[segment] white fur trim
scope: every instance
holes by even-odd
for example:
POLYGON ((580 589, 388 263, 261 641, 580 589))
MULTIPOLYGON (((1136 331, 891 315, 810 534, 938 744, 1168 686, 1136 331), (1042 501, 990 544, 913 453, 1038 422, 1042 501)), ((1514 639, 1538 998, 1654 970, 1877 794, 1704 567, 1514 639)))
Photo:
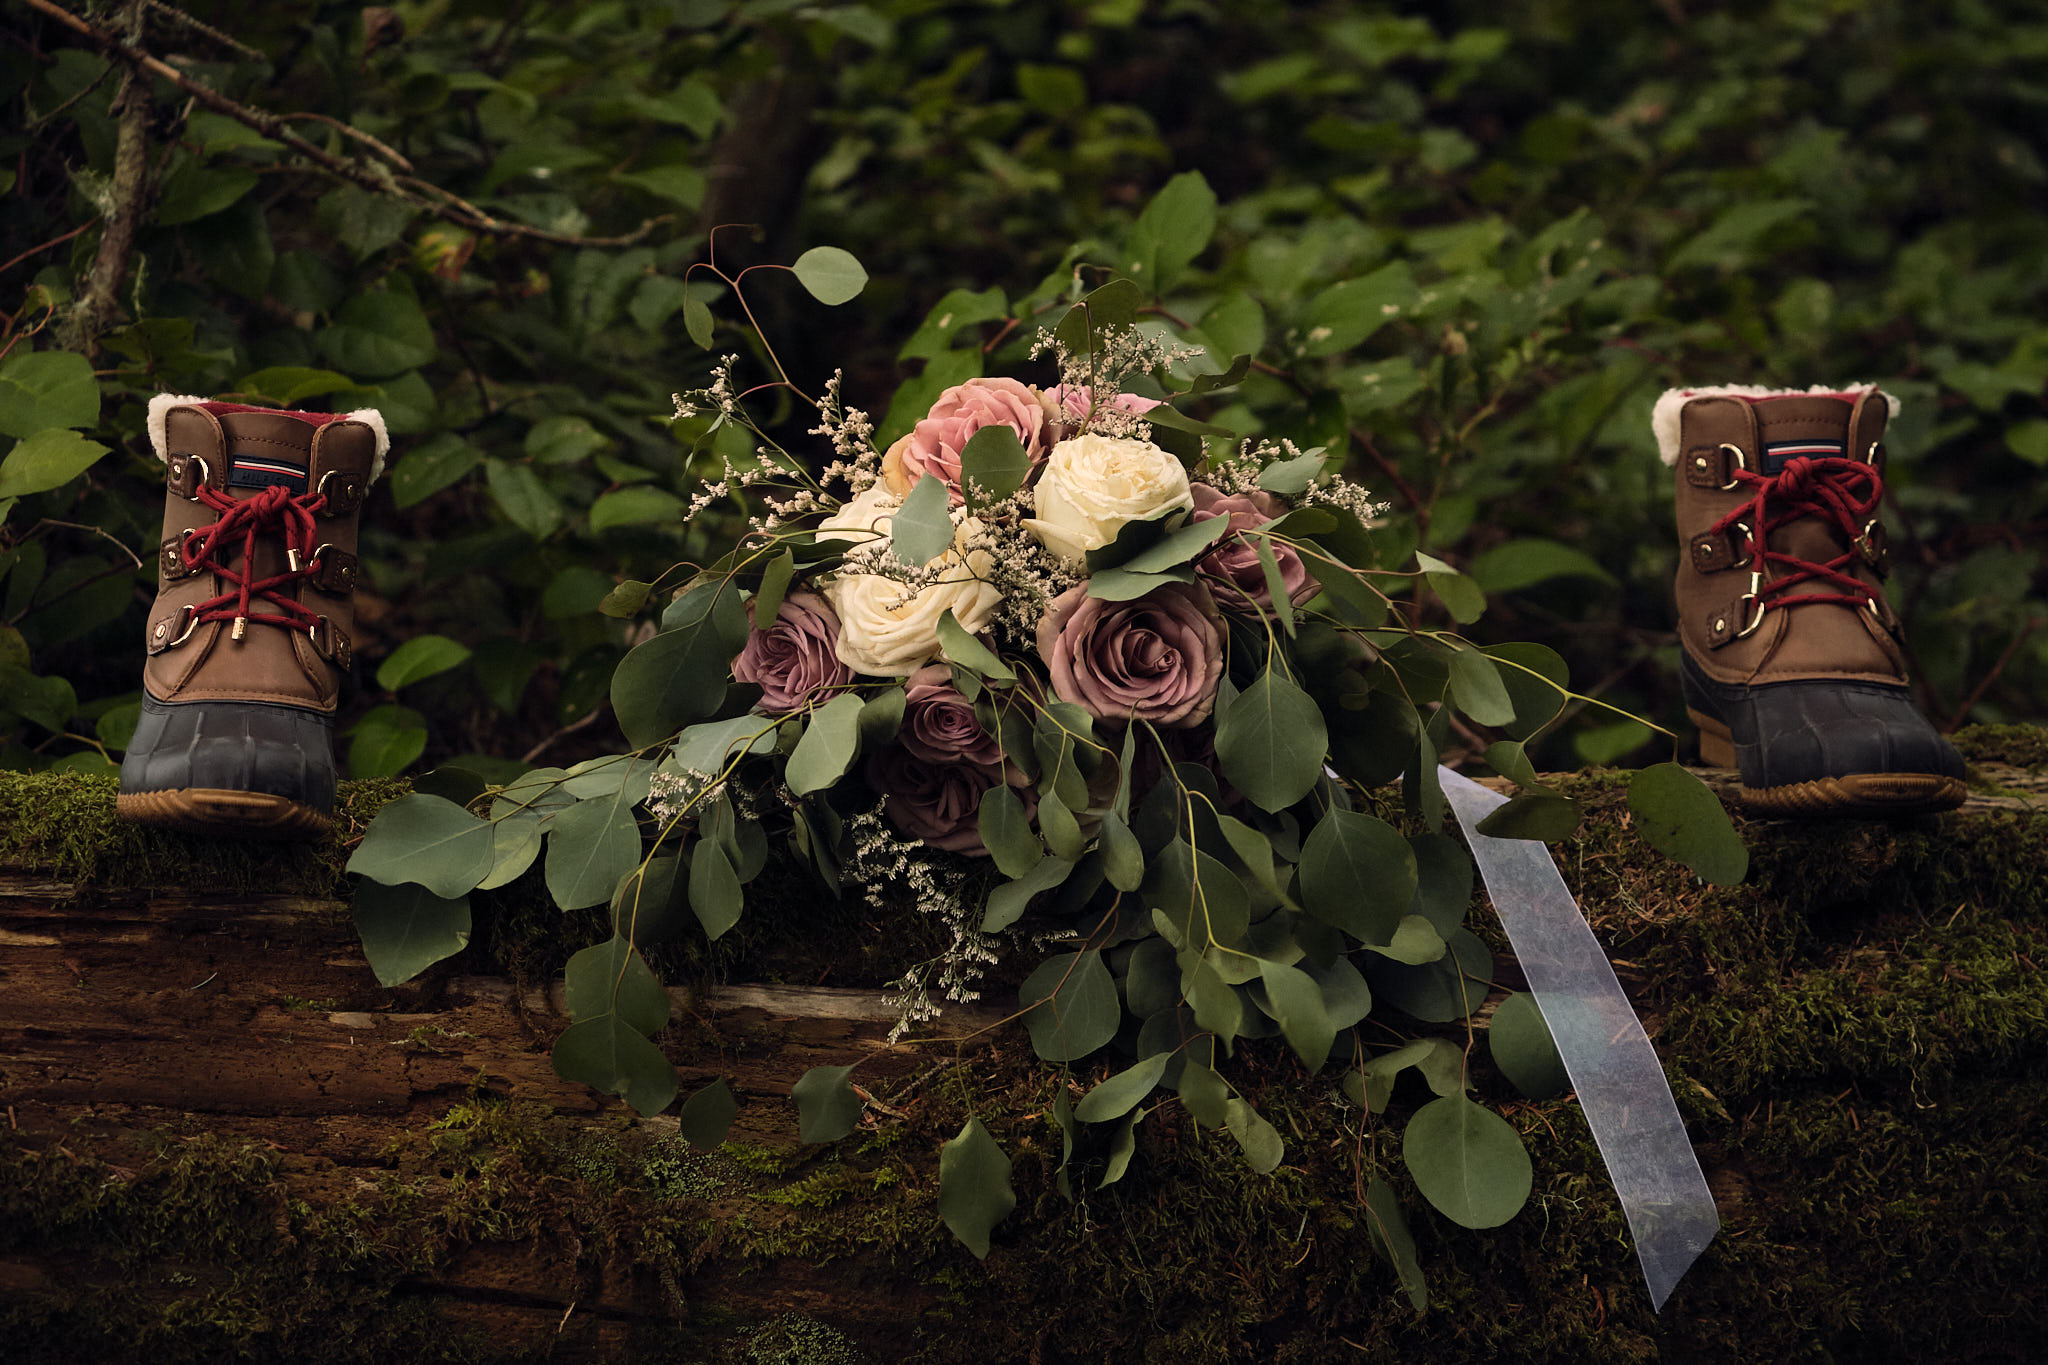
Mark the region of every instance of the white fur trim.
POLYGON ((160 461, 167 461, 167 414, 170 408, 183 405, 200 405, 210 400, 188 395, 156 394, 148 402, 147 426, 153 451, 160 461))
POLYGON ((1668 389, 1660 396, 1653 407, 1652 424, 1662 462, 1667 466, 1676 466, 1679 450, 1680 413, 1686 402, 1699 397, 1728 396, 1750 398, 1781 397, 1808 394, 1835 395, 1877 391, 1886 399, 1889 416, 1896 417, 1900 409, 1899 399, 1866 381, 1842 385, 1814 385, 1804 390, 1747 385, 1729 385, 1668 389))
POLYGON ((374 483, 384 470, 390 443, 387 427, 379 411, 372 409, 360 409, 345 414, 345 420, 360 422, 370 427, 374 435, 374 458, 369 480, 374 483))

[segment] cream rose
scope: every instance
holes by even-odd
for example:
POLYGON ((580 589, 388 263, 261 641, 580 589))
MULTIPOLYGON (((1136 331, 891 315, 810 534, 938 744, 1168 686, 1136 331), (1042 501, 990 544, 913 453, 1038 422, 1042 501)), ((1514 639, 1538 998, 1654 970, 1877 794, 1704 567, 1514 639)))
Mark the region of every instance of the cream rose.
POLYGON ((1175 509, 1191 510, 1194 505, 1187 472, 1177 457, 1146 441, 1086 434, 1055 444, 1035 489, 1035 516, 1022 525, 1053 554, 1067 561, 1080 561, 1087 551, 1109 545, 1126 523, 1160 517, 1175 509))
MULTIPOLYGON (((881 677, 907 676, 939 656, 938 623, 949 608, 970 634, 985 631, 1001 600, 1000 592, 985 580, 994 564, 987 550, 967 548, 983 531, 978 519, 966 518, 956 527, 954 543, 935 563, 941 566, 941 578, 907 598, 906 585, 882 575, 847 572, 835 574, 821 589, 840 620, 836 657, 858 673, 881 677)), ((846 539, 865 540, 890 534, 893 511, 901 504, 878 485, 849 502, 819 525, 821 533, 852 532, 846 539)))

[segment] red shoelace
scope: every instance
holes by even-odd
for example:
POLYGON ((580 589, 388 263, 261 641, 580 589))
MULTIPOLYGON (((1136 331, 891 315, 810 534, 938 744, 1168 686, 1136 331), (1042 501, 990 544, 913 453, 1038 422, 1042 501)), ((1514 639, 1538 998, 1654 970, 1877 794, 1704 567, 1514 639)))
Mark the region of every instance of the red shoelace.
POLYGON ((194 606, 193 621, 234 621, 233 638, 240 639, 247 622, 300 630, 314 629, 321 618, 285 594, 285 589, 317 572, 314 514, 326 506, 326 494, 294 496, 281 486, 266 487, 249 499, 237 500, 202 483, 198 491, 199 500, 220 514, 214 525, 185 532, 180 557, 192 570, 211 570, 230 585, 230 590, 194 606), (260 579, 253 578, 253 562, 258 539, 272 533, 283 537, 289 568, 283 573, 260 579), (257 598, 278 608, 276 612, 251 610, 257 598), (238 540, 241 570, 228 566, 238 540))
POLYGON ((1838 457, 1794 457, 1774 476, 1736 469, 1732 478, 1753 491, 1753 496, 1713 524, 1709 534, 1722 535, 1740 522, 1746 527, 1756 570, 1774 566, 1780 571, 1756 593, 1760 605, 1786 608, 1825 603, 1867 608, 1875 602, 1875 591, 1845 568, 1867 558, 1860 546, 1869 544, 1884 489, 1876 469, 1865 461, 1838 457), (1823 564, 1766 548, 1771 534, 1779 528, 1807 516, 1819 516, 1837 526, 1851 547, 1823 564), (1840 591, 1785 595, 1793 588, 1818 578, 1840 591))

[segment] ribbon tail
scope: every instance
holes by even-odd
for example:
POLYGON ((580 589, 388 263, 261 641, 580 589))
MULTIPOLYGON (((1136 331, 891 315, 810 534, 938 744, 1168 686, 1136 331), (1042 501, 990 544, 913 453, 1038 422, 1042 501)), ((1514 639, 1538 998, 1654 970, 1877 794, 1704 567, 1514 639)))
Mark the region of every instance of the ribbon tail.
POLYGON ((1660 1310, 1674 1287, 1721 1227, 1717 1210, 1681 1120, 1661 1064, 1598 941, 1542 842, 1496 838, 1478 833, 1475 826, 1506 798, 1440 766, 1441 787, 1463 830, 1496 912, 1524 970, 1611 1177, 1636 1245, 1654 1311, 1660 1310))

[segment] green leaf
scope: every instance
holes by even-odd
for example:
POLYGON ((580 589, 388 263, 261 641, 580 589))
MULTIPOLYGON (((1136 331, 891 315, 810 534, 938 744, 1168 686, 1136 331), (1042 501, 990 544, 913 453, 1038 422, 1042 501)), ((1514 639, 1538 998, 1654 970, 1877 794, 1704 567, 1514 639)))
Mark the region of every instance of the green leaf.
POLYGON ((1337 1030, 1324 1008, 1322 991, 1307 973, 1295 967, 1260 958, 1259 972, 1273 1016, 1280 1025, 1289 1045, 1311 1073, 1319 1070, 1327 1058, 1337 1030))
POLYGON ((943 657, 949 662, 968 669, 985 679, 1015 681, 1017 675, 991 650, 963 627, 949 607, 938 621, 937 634, 943 657))
POLYGON ((869 279, 866 271, 852 254, 840 248, 823 246, 810 248, 798 258, 792 268, 798 279, 816 300, 829 305, 843 304, 858 296, 869 279))
POLYGON ((962 486, 971 509, 1008 498, 1021 487, 1031 468, 1028 453, 1012 427, 1001 422, 979 428, 961 450, 960 461, 962 486))
POLYGON ((1425 918, 1446 938, 1459 928, 1470 905, 1474 881, 1474 869, 1470 857, 1459 843, 1447 835, 1426 833, 1413 836, 1409 841, 1418 871, 1418 884, 1412 912, 1425 918))
POLYGON ((478 885, 478 890, 493 890, 509 884, 525 873, 539 855, 544 843, 545 824, 540 819, 525 815, 515 815, 493 821, 493 863, 489 872, 478 885))
POLYGON ((1144 880, 1146 869, 1142 846, 1123 816, 1113 810, 1105 813, 1101 820, 1098 833, 1098 843, 1106 876, 1112 885, 1119 891, 1129 892, 1137 890, 1144 880))
POLYGON ((1503 1225, 1526 1204, 1533 1184, 1532 1163, 1515 1129, 1497 1115, 1460 1094, 1438 1098, 1414 1113, 1402 1136, 1402 1156, 1421 1193, 1440 1213, 1461 1226, 1478 1229, 1503 1225))
POLYGON ((792 1086, 791 1095, 798 1107, 800 1140, 806 1144, 832 1142, 844 1137, 859 1123, 863 1110, 862 1102, 848 1080, 852 1067, 813 1066, 792 1086))
POLYGON ((1023 876, 995 887, 990 893, 986 903, 982 928, 984 932, 994 933, 1009 926, 1022 916, 1034 896, 1062 884, 1075 866, 1074 862, 1048 854, 1023 876))
POLYGON ((395 505, 401 509, 409 508, 458 481, 484 461, 484 454, 480 450, 452 433, 441 433, 406 453, 405 457, 392 465, 389 476, 395 505))
POLYGON ((640 834, 629 803, 601 799, 578 802, 555 816, 549 834, 544 870, 547 887, 558 908, 566 911, 607 903, 619 881, 639 864, 641 855, 640 834))
POLYGON ((837 696, 813 713, 785 768, 785 781, 792 793, 800 796, 832 786, 848 771, 859 751, 862 699, 857 695, 848 693, 837 696))
POLYGON ((1024 1016, 1036 1053, 1044 1060, 1056 1062, 1076 1061, 1104 1045, 1114 1036, 1123 1012, 1113 979, 1098 951, 1057 954, 1041 963, 1019 988, 1019 1000, 1028 1010, 1024 1016))
POLYGON ((1487 1033, 1491 1056, 1503 1075, 1529 1099, 1543 1099, 1562 1094, 1571 1087, 1569 1079, 1534 994, 1520 991, 1508 996, 1495 1008, 1487 1033))
POLYGON ((1548 646, 1525 643, 1510 643, 1485 647, 1483 652, 1496 662, 1498 674, 1515 710, 1514 720, 1501 726, 1513 739, 1527 741, 1559 715, 1566 699, 1564 688, 1570 676, 1564 660, 1548 646))
POLYGON ((1491 837, 1533 840, 1548 843, 1566 839, 1576 832, 1582 820, 1582 812, 1577 802, 1565 796, 1543 793, 1529 793, 1515 796, 1482 819, 1475 827, 1478 832, 1491 837))
POLYGON ((1361 278, 1345 281, 1319 293, 1312 301, 1304 317, 1302 327, 1303 353, 1311 357, 1332 355, 1356 347, 1384 326, 1417 306, 1418 293, 1407 262, 1397 261, 1361 278))
POLYGON ((860 744, 863 750, 872 751, 892 742, 900 732, 907 705, 906 693, 901 684, 884 688, 865 698, 860 713, 858 727, 860 744))
POLYGON ((411 684, 459 667, 470 658, 471 652, 467 647, 445 636, 430 634, 411 638, 399 646, 378 668, 376 679, 379 686, 393 692, 411 684))
POLYGON ((1477 724, 1489 726, 1505 725, 1517 719, 1514 706, 1503 684, 1497 667, 1489 657, 1475 649, 1462 647, 1451 652, 1448 662, 1451 692, 1458 709, 1477 724))
POLYGON ((1377 999, 1428 1023, 1447 1023, 1465 1018, 1486 999, 1493 957, 1486 945, 1468 930, 1460 929, 1442 939, 1447 950, 1434 959, 1418 963, 1398 961, 1406 935, 1413 934, 1421 951, 1428 951, 1427 936, 1435 931, 1417 916, 1406 919, 1394 945, 1375 949, 1366 962, 1366 974, 1377 999))
POLYGON ((1133 574, 1160 574, 1191 563, 1229 531, 1229 517, 1213 517, 1198 521, 1192 521, 1169 533, 1155 543, 1133 555, 1119 565, 1106 565, 1102 567, 1116 567, 1133 574))
POLYGON ((1162 1052, 1146 1058, 1095 1086, 1080 1102, 1074 1114, 1082 1122, 1099 1123, 1120 1118, 1144 1100, 1158 1084, 1173 1054, 1162 1052))
POLYGON ((980 1260, 988 1256, 990 1231, 1014 1209, 1017 1201, 1011 1183, 1012 1163, 983 1127, 978 1117, 970 1117, 958 1135, 942 1147, 938 1211, 947 1228, 980 1260))
MULTIPOLYGON (((1002 321, 1007 313, 1007 301, 1003 289, 992 287, 980 293, 959 289, 950 290, 926 315, 919 328, 899 350, 897 359, 931 358, 951 348, 963 337, 974 337, 973 328, 984 322, 1002 321)), ((970 472, 966 456, 974 449, 974 437, 963 451, 963 473, 970 472)), ((1007 426, 984 427, 981 433, 1008 431, 1007 426)))
POLYGON ((618 665, 610 684, 610 701, 629 744, 642 748, 658 742, 685 725, 713 714, 723 702, 736 649, 728 648, 727 631, 718 614, 728 612, 742 621, 737 592, 721 584, 696 589, 669 610, 677 624, 635 647, 618 665))
POLYGON ((724 1079, 717 1078, 691 1095, 678 1110, 679 1133, 692 1145, 704 1150, 715 1150, 724 1142, 738 1113, 738 1103, 724 1079))
POLYGON ((1759 238, 1781 224, 1810 214, 1812 205, 1805 199, 1756 200, 1746 198, 1723 211, 1712 224, 1681 245, 1664 264, 1666 274, 1692 267, 1738 270, 1752 259, 1751 253, 1759 238))
POLYGON ((1750 855, 1717 797, 1701 780, 1676 763, 1666 762, 1639 770, 1629 784, 1628 805, 1637 830, 1652 847, 1684 864, 1706 883, 1737 886, 1746 878, 1750 855))
POLYGON ((1473 561, 1470 576, 1484 592, 1491 594, 1516 591, 1561 578, 1585 578, 1608 584, 1616 582, 1613 575, 1583 551, 1554 541, 1537 538, 1522 538, 1508 541, 1484 552, 1473 561))
POLYGON ((1442 561, 1419 551, 1416 557, 1430 586, 1458 623, 1467 624, 1477 620, 1484 614, 1485 606, 1484 594, 1472 580, 1442 561))
POLYGON ((1096 1187, 1102 1189, 1121 1180, 1127 1172, 1130 1162, 1136 1151, 1135 1127, 1149 1111, 1140 1110, 1124 1115, 1115 1132, 1102 1176, 1096 1187))
POLYGON ((445 899, 416 884, 391 885, 366 877, 358 882, 354 903, 354 921, 366 956, 380 984, 392 987, 412 979, 434 963, 460 952, 470 942, 472 922, 467 894, 445 899))
POLYGON ((0 464, 0 499, 10 499, 47 491, 63 486, 82 474, 108 452, 108 447, 86 439, 75 431, 54 428, 40 431, 15 445, 0 464))
POLYGON ((1372 1247, 1392 1265, 1417 1314, 1425 1312, 1429 1302, 1423 1273, 1418 1260, 1415 1242, 1393 1188, 1382 1178, 1375 1176, 1368 1180, 1366 1198, 1367 1230, 1372 1247))
POLYGON ((1276 1129, 1242 1097, 1232 1096, 1226 1105, 1226 1126, 1241 1148, 1248 1164, 1257 1174, 1266 1175, 1277 1169, 1284 1155, 1284 1145, 1276 1129))
POLYGON ((1161 294, 1208 244, 1216 226, 1217 197, 1199 171, 1188 171, 1172 177, 1149 202, 1136 220, 1119 261, 1119 268, 1151 296, 1161 294))
POLYGON ((714 340, 714 319, 705 301, 694 290, 687 293, 683 303, 683 312, 686 331, 690 338, 703 350, 712 350, 714 340))
POLYGON ((1415 894, 1417 872, 1414 855, 1407 841, 1386 822, 1364 814, 1332 807, 1316 825, 1303 846, 1299 872, 1302 904, 1310 914, 1368 944, 1390 943, 1415 894))
POLYGON ((1144 904, 1166 914, 1184 941, 1192 943, 1198 953, 1211 942, 1231 948, 1242 943, 1250 920, 1250 899, 1242 881, 1222 861, 1176 837, 1153 859, 1144 889, 1144 904))
POLYGON ((371 709, 351 727, 348 763, 351 777, 358 780, 394 777, 418 760, 425 749, 429 738, 425 717, 413 708, 397 705, 381 705, 371 709))
POLYGON ((341 371, 359 380, 387 378, 426 365, 437 357, 439 348, 430 323, 413 296, 396 288, 366 290, 348 299, 335 314, 334 321, 316 335, 316 343, 341 371))
POLYGON ((744 906, 744 895, 737 871, 725 849, 708 840, 701 840, 694 846, 689 871, 689 893, 692 907, 710 940, 715 941, 738 922, 744 906))
MULTIPOLYGON (((1300 687, 1269 668, 1217 713, 1215 751, 1224 777, 1258 807, 1271 812, 1281 811, 1306 795, 1321 777, 1328 744, 1327 730, 1319 707, 1300 687)), ((1209 520, 1226 523, 1228 518, 1218 517, 1209 520)))
POLYGON ((1498 741, 1487 746, 1484 755, 1485 762, 1501 775, 1522 788, 1537 791, 1550 791, 1538 777, 1523 745, 1514 741, 1498 741))
POLYGON ((180 158, 166 177, 154 215, 157 226, 178 226, 204 218, 228 208, 255 188, 260 178, 255 171, 241 167, 210 166, 194 158, 180 158))
POLYGON ((664 489, 647 485, 636 485, 604 493, 592 504, 589 515, 591 531, 596 535, 621 526, 666 525, 680 533, 685 523, 685 506, 681 499, 664 489))
POLYGON ((2022 459, 2037 467, 2048 467, 2048 419, 2032 418, 2017 422, 2008 428, 2005 434, 2006 447, 2022 459))
POLYGON ((786 549, 770 560, 763 570, 761 583, 756 592, 753 603, 753 620, 755 629, 768 629, 776 619, 795 571, 794 553, 786 549))
POLYGON ((1384 944, 1371 946, 1373 951, 1394 961, 1414 966, 1438 962, 1444 956, 1447 940, 1431 921, 1419 915, 1407 915, 1402 917, 1390 940, 1384 944))
POLYGON ((653 1036, 668 1024, 671 1011, 670 997, 631 941, 617 935, 606 942, 580 950, 569 959, 565 969, 565 992, 570 1019, 580 1021, 614 1013, 640 1034, 653 1036))
MULTIPOLYGON (((1289 499, 1299 497, 1320 472, 1327 458, 1325 449, 1318 447, 1292 458, 1273 462, 1261 469, 1257 481, 1258 488, 1289 499)), ((1300 531, 1292 531, 1293 535, 1305 533, 1300 531)))
POLYGON ((932 474, 924 474, 891 517, 891 550, 896 557, 912 567, 921 567, 944 554, 953 543, 954 527, 949 514, 950 496, 945 482, 932 474))
MULTIPOLYGON (((258 397, 284 408, 296 407, 309 399, 342 392, 356 387, 356 380, 331 370, 298 366, 273 366, 246 375, 234 385, 237 395, 258 397)), ((419 451, 414 449, 406 454, 406 462, 418 459, 419 451)), ((454 439, 451 434, 443 433, 444 437, 454 439)))
POLYGON ((463 808, 440 797, 415 793, 394 800, 379 811, 347 864, 346 871, 393 887, 414 882, 446 900, 466 895, 488 874, 495 856, 492 827, 463 808))
POLYGON ((1039 828, 1049 849, 1058 857, 1071 861, 1078 861, 1086 849, 1086 841, 1075 815, 1060 799, 1057 792, 1043 793, 1037 814, 1039 828))
POLYGON ((1025 877, 1037 868, 1043 859, 1043 848, 1031 829, 1030 819, 1020 797, 1007 783, 997 782, 982 793, 978 811, 978 831, 994 862, 1005 877, 1016 879, 1025 877))
POLYGON ((646 1117, 660 1113, 672 1103, 678 1090, 675 1068, 649 1040, 614 1013, 571 1024, 557 1040, 551 1057, 557 1074, 603 1093, 622 1096, 635 1111, 646 1117))
MULTIPOLYGON (((1193 583, 1195 574, 1189 569, 1181 568, 1158 574, 1138 573, 1120 567, 1104 569, 1093 573, 1085 580, 1088 596, 1111 602, 1127 601, 1142 597, 1165 583, 1193 583)), ((1210 518, 1214 522, 1227 522, 1227 518, 1210 518)))
POLYGON ((565 513, 561 503, 530 467, 493 458, 486 460, 487 484, 493 500, 507 519, 536 540, 544 540, 563 524, 565 513))

